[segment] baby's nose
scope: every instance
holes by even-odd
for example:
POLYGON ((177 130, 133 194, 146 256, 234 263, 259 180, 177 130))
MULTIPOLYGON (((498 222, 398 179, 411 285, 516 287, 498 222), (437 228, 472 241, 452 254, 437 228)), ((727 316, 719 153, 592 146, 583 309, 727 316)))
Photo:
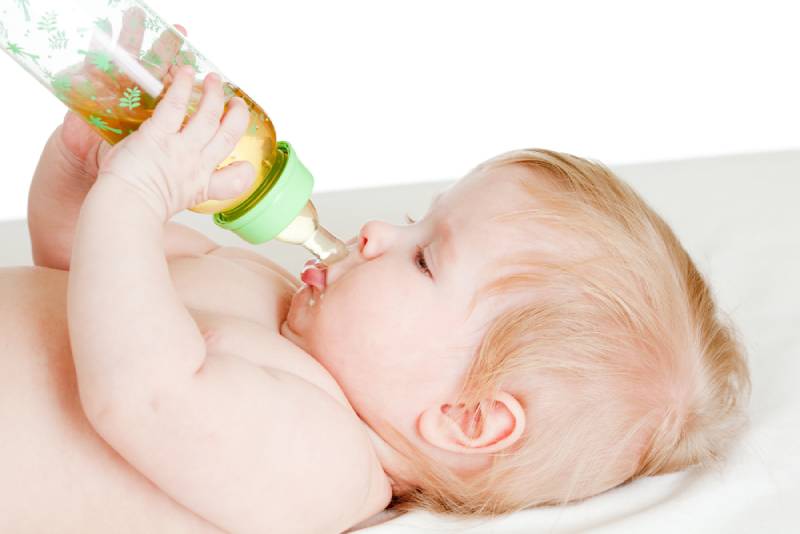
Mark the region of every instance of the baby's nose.
POLYGON ((368 240, 363 227, 357 236, 355 236, 350 240, 346 244, 351 253, 363 253, 364 248, 368 240))

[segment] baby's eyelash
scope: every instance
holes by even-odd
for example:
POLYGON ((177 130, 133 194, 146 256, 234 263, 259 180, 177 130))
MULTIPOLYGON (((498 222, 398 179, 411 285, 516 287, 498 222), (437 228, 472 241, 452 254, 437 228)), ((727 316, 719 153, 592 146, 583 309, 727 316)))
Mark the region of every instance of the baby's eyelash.
MULTIPOLYGON (((432 274, 427 265, 426 260, 424 256, 424 252, 423 247, 417 246, 414 260, 417 267, 419 269, 428 276, 432 278, 432 274)), ((408 224, 414 224, 417 222, 406 213, 405 218, 408 224)))
POLYGON ((432 274, 428 267, 424 256, 424 252, 422 247, 417 246, 417 251, 415 257, 415 263, 418 268, 428 276, 432 278, 432 274))

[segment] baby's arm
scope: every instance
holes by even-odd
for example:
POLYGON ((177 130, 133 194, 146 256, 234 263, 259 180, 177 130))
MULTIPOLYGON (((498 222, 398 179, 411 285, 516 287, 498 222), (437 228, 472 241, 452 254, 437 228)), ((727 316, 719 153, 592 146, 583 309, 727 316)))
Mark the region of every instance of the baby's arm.
MULTIPOLYGON (((34 265, 69 271, 75 227, 79 212, 87 193, 96 179, 97 166, 90 151, 85 160, 75 155, 63 142, 62 131, 64 125, 60 125, 48 139, 36 168, 29 191, 27 219, 34 265)), ((203 234, 180 224, 170 221, 164 226, 164 253, 168 259, 184 255, 205 254, 217 248, 217 244, 203 234)), ((65 120, 65 124, 70 120, 83 120, 73 117, 65 120)))
MULTIPOLYGON (((369 438, 353 413, 317 386, 287 372, 259 367, 233 354, 210 351, 173 287, 159 243, 162 226, 148 206, 110 181, 97 183, 88 195, 79 218, 68 293, 68 320, 81 401, 88 420, 100 436, 134 467, 175 500, 222 529, 232 532, 340 532, 365 517, 371 477, 378 468, 369 438)), ((262 350, 277 353, 293 350, 288 340, 276 334, 262 350)))
MULTIPOLYGON (((233 98, 223 119, 224 98, 220 76, 206 75, 203 99, 188 124, 184 123, 194 73, 181 68, 151 118, 103 162, 102 171, 83 202, 76 227, 67 292, 67 322, 81 406, 92 428, 125 459, 173 499, 223 529, 232 532, 329 532, 343 530, 363 518, 372 489, 371 475, 381 470, 367 434, 354 413, 315 385, 284 371, 256 366, 228 351, 215 351, 212 337, 206 340, 174 288, 162 247, 165 221, 200 200, 233 198, 245 191, 253 177, 252 165, 243 162, 216 169, 246 131, 249 116, 244 100, 233 98)), ((261 344, 261 350, 277 352, 297 349, 275 332, 270 341, 261 344)))

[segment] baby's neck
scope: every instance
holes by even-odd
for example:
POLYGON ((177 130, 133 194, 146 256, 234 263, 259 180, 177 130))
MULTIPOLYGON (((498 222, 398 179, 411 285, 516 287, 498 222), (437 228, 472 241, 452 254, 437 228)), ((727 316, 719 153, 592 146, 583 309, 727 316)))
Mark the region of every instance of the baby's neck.
POLYGON ((404 493, 412 488, 408 486, 414 479, 413 472, 409 467, 405 458, 380 436, 362 419, 362 423, 367 431, 374 449, 383 469, 390 481, 393 494, 404 493))

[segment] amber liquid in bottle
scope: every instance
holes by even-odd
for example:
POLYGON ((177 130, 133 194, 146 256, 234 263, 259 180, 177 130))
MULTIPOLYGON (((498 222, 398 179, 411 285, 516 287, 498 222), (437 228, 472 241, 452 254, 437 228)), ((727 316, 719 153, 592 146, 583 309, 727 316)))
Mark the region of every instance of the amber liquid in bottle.
MULTIPOLYGON (((75 76, 69 87, 56 88, 58 97, 96 129, 105 140, 113 145, 140 127, 143 122, 150 117, 164 93, 156 99, 138 89, 137 84, 118 71, 113 78, 106 76, 104 80, 93 81, 88 78, 75 76)), ((276 136, 274 126, 262 108, 239 88, 226 81, 223 85, 226 102, 233 96, 240 96, 246 103, 251 113, 248 128, 232 152, 217 168, 223 167, 236 161, 249 161, 257 171, 257 179, 247 191, 235 199, 223 200, 209 200, 189 209, 199 213, 217 213, 239 204, 251 194, 268 175, 276 158, 276 136)), ((195 112, 202 94, 202 81, 195 82, 187 112, 187 119, 195 112)))
MULTIPOLYGON (((135 131, 150 117, 167 88, 156 98, 139 89, 135 82, 118 70, 107 73, 93 73, 90 79, 85 72, 72 70, 60 75, 61 82, 53 84, 57 97, 92 125, 106 141, 113 145, 135 131)), ((247 129, 231 153, 217 168, 221 168, 236 161, 249 161, 257 171, 257 178, 248 190, 238 197, 226 200, 209 200, 191 208, 194 212, 207 214, 227 212, 233 217, 248 209, 257 201, 256 196, 249 198, 270 175, 272 168, 280 163, 274 126, 262 108, 243 91, 229 82, 223 82, 226 103, 234 96, 240 96, 248 106, 250 117, 247 129)), ((314 204, 310 200, 290 225, 277 238, 283 241, 302 245, 327 264, 340 260, 348 253, 344 244, 320 225, 314 204)), ((187 121, 196 110, 203 93, 203 81, 195 81, 187 110, 187 121)), ((273 184, 264 184, 261 194, 270 189, 273 184)), ((280 175, 276 173, 270 180, 277 180, 280 175)))

